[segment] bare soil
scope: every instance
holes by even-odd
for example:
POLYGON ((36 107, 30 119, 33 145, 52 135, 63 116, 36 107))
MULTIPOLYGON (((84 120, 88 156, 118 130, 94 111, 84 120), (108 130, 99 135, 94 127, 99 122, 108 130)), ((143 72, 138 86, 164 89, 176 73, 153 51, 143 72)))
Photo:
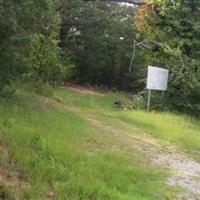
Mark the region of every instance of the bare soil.
POLYGON ((77 84, 71 82, 67 82, 65 85, 66 88, 70 90, 76 92, 83 94, 96 95, 102 96, 103 94, 101 92, 94 89, 90 87, 86 86, 81 86, 77 84))

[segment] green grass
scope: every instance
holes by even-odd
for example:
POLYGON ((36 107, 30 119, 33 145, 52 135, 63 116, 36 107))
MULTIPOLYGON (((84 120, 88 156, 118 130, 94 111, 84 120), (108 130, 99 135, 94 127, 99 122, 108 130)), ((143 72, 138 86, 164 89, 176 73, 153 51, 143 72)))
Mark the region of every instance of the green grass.
POLYGON ((61 90, 56 92, 57 94, 64 97, 69 102, 72 107, 78 107, 83 112, 91 113, 96 116, 105 121, 109 121, 112 126, 118 128, 118 122, 121 121, 125 122, 137 129, 139 132, 148 134, 154 136, 159 139, 164 143, 170 143, 178 146, 184 151, 188 152, 197 159, 200 160, 200 120, 193 118, 193 117, 180 114, 165 112, 152 112, 148 113, 145 111, 140 110, 128 111, 123 111, 112 108, 111 104, 115 100, 120 100, 123 102, 129 102, 130 100, 126 97, 120 94, 114 93, 110 93, 104 96, 94 96, 82 95, 65 92, 61 90))
POLYGON ((80 95, 71 93, 63 92, 61 89, 57 94, 64 97, 67 101, 65 102, 70 102, 70 105, 77 108, 78 107, 81 111, 93 114, 98 117, 107 120, 112 119, 111 124, 117 127, 117 121, 119 120, 128 123, 142 132, 152 135, 156 137, 165 143, 171 143, 176 145, 192 155, 196 158, 200 160, 200 120, 194 118, 189 116, 174 113, 166 112, 152 112, 148 113, 144 111, 140 110, 128 111, 120 111, 116 109, 113 109, 111 105, 114 100, 120 100, 123 102, 129 102, 130 100, 126 97, 120 94, 114 93, 110 93, 101 97, 97 96, 80 95), (73 100, 75 97, 76 101, 73 100))
POLYGON ((147 114, 141 111, 136 111, 138 112, 120 114, 119 118, 122 120, 131 124, 158 138, 161 139, 163 143, 171 143, 176 145, 180 147, 184 151, 189 153, 197 159, 200 160, 200 124, 199 120, 184 115, 180 115, 169 113, 162 113, 154 112, 147 114))
MULTIPOLYGON (((199 122, 188 117, 167 113, 152 113, 148 114, 142 111, 128 111, 128 112, 117 110, 112 107, 112 102, 116 99, 123 101, 129 101, 126 96, 116 93, 109 93, 101 95, 93 95, 81 94, 64 89, 53 89, 54 97, 44 97, 22 88, 17 90, 16 98, 10 102, 1 99, 0 110, 0 145, 8 151, 8 157, 0 156, 0 162, 8 171, 19 172, 21 181, 26 185, 22 187, 20 184, 12 189, 13 198, 26 199, 96 200, 157 200, 165 198, 172 198, 174 191, 164 184, 164 180, 167 175, 167 171, 149 164, 149 160, 143 155, 138 155, 138 152, 131 151, 127 148, 114 150, 111 147, 120 143, 117 139, 109 140, 102 131, 88 122, 87 116, 91 116, 104 122, 111 125, 115 130, 120 126, 118 122, 125 122, 141 133, 150 134, 159 138, 161 142, 166 141, 173 143, 190 152, 196 152, 200 150, 199 144, 200 138, 200 129, 199 122), (61 102, 55 100, 61 98, 61 102)), ((200 156, 196 153, 196 157, 200 156)))

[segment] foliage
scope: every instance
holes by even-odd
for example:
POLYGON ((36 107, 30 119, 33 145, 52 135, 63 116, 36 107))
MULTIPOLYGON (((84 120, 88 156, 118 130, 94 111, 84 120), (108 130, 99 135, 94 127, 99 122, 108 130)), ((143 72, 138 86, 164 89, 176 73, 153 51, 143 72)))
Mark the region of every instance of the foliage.
POLYGON ((124 89, 130 87, 129 84, 133 79, 135 72, 129 73, 129 66, 133 50, 134 39, 133 34, 133 22, 132 17, 134 10, 132 7, 120 6, 116 3, 106 4, 99 1, 95 2, 89 2, 78 1, 71 3, 70 12, 66 5, 63 5, 64 8, 62 13, 63 19, 63 23, 61 31, 61 46, 65 51, 68 56, 72 58, 76 66, 75 73, 73 77, 76 80, 81 83, 89 83, 93 85, 103 85, 107 87, 116 87, 124 89))
POLYGON ((52 89, 49 85, 45 84, 45 85, 41 82, 36 82, 34 85, 34 91, 39 94, 43 96, 49 97, 53 97, 53 93, 52 89))
POLYGON ((50 0, 36 0, 38 1, 26 0, 15 1, 7 0, 2 0, 0 3, 0 25, 1 29, 0 38, 1 43, 0 54, 0 81, 0 90, 2 90, 4 85, 9 84, 9 81, 22 75, 27 78, 33 78, 36 80, 41 80, 46 82, 52 80, 52 81, 59 80, 66 76, 68 61, 62 61, 62 57, 61 50, 58 46, 59 38, 59 32, 60 16, 58 12, 57 13, 58 2, 50 0))
POLYGON ((157 6, 157 10, 150 11, 146 16, 146 29, 138 29, 138 33, 137 36, 138 42, 143 43, 153 44, 154 48, 152 51, 141 49, 140 52, 143 56, 145 65, 151 64, 166 68, 170 70, 169 90, 165 96, 166 100, 168 103, 168 108, 175 108, 180 111, 184 111, 199 115, 200 112, 199 107, 200 103, 199 99, 194 105, 191 95, 194 99, 198 99, 198 93, 197 88, 200 81, 200 61, 199 57, 200 37, 199 38, 200 28, 198 20, 200 16, 199 10, 200 4, 198 1, 177 1, 175 4, 171 1, 168 0, 164 1, 153 1, 157 6))

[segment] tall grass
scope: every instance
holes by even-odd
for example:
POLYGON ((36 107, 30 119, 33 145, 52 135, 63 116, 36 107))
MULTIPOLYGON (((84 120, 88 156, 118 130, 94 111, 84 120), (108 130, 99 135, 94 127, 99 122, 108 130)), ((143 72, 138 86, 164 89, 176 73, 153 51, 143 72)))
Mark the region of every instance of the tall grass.
POLYGON ((139 128, 147 133, 152 135, 162 140, 163 143, 170 143, 178 146, 184 151, 190 153, 194 157, 200 160, 200 122, 196 119, 188 116, 177 114, 169 113, 163 112, 165 113, 160 113, 156 112, 148 113, 141 111, 134 111, 136 112, 125 113, 121 113, 119 117, 120 119, 133 125, 139 128))
MULTIPOLYGON (((98 134, 99 130, 95 130, 79 112, 93 112, 98 118, 101 108, 105 115, 111 115, 119 117, 120 113, 115 111, 111 106, 112 100, 119 97, 126 99, 125 97, 115 94, 109 94, 102 96, 94 96, 83 95, 64 90, 54 90, 56 96, 62 99, 61 103, 57 102, 54 98, 40 96, 32 92, 28 92, 25 90, 18 90, 15 100, 8 102, 1 100, 0 109, 0 145, 4 148, 8 149, 8 158, 2 159, 1 164, 10 171, 16 171, 20 173, 20 179, 28 184, 24 187, 20 188, 20 186, 14 188, 14 197, 21 199, 63 199, 76 200, 80 199, 87 200, 152 200, 161 199, 165 196, 171 197, 172 193, 162 182, 166 174, 164 170, 158 169, 153 166, 141 162, 134 151, 131 155, 125 152, 103 151, 95 152, 91 153, 82 143, 90 141, 95 149, 96 142, 100 141, 106 145, 108 142, 98 134), (72 107, 78 109, 77 111, 72 111, 72 107)), ((121 114, 126 116, 126 113, 121 114)))
POLYGON ((176 145, 185 151, 189 153, 194 157, 200 161, 200 120, 192 117, 181 114, 165 112, 152 112, 148 113, 145 111, 140 110, 126 111, 121 111, 123 110, 113 108, 112 104, 115 100, 119 100, 123 102, 130 102, 130 99, 118 93, 110 93, 106 95, 100 96, 83 95, 81 94, 70 92, 65 92, 62 90, 57 90, 57 93, 65 99, 67 99, 66 103, 68 102, 71 107, 75 107, 80 109, 80 111, 89 113, 94 114, 94 116, 98 117, 105 121, 110 121, 113 127, 117 127, 118 121, 122 121, 127 123, 132 126, 140 130, 141 133, 145 133, 154 136, 164 143, 170 143, 176 145))

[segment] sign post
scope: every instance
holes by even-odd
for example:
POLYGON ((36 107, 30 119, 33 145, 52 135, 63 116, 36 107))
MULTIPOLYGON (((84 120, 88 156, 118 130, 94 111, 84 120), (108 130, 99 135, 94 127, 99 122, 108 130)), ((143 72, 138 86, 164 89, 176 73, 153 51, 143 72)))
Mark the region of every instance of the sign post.
POLYGON ((169 71, 165 69, 153 66, 149 66, 148 69, 147 85, 148 95, 147 105, 147 109, 148 113, 150 111, 151 97, 151 91, 154 90, 163 91, 163 93, 167 90, 168 82, 169 71))
POLYGON ((151 90, 148 90, 148 94, 147 107, 147 112, 151 111, 150 110, 151 98, 151 90))

